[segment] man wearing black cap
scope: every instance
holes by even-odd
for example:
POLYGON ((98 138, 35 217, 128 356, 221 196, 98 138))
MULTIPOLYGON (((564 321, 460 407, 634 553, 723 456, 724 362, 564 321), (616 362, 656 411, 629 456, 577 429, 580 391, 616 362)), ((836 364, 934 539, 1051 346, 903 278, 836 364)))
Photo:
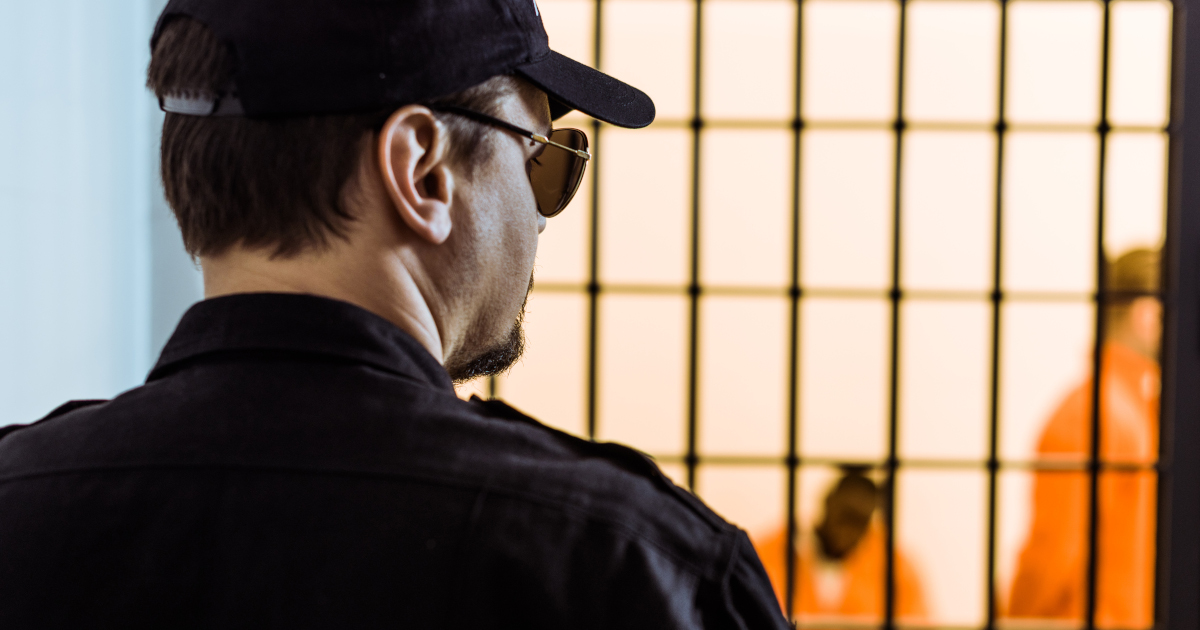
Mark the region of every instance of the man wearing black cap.
POLYGON ((551 129, 551 121, 574 108, 619 127, 644 127, 654 119, 653 103, 642 92, 549 50, 536 3, 526 0, 171 0, 154 30, 149 82, 166 113, 162 146, 162 179, 188 249, 203 266, 206 298, 185 315, 145 384, 110 401, 72 401, 35 424, 0 431, 0 628, 288 627, 785 628, 768 580, 746 536, 667 480, 649 459, 625 447, 587 442, 550 429, 499 402, 456 399, 451 382, 504 371, 521 354, 521 314, 531 282, 538 235, 574 194, 590 156, 583 132, 551 129))

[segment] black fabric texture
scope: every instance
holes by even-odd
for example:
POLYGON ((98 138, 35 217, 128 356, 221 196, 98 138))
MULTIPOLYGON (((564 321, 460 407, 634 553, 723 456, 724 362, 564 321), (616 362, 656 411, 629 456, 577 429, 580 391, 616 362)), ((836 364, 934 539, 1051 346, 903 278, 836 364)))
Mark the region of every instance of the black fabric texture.
POLYGON ((615 125, 641 128, 653 121, 654 107, 648 95, 596 70, 552 53, 535 0, 171 0, 160 15, 151 42, 152 49, 165 23, 177 16, 189 16, 206 25, 236 53, 237 65, 234 81, 245 115, 259 117, 365 112, 433 100, 478 84, 494 76, 517 72, 519 68, 535 68, 538 85, 551 96, 556 116, 565 115, 564 103, 615 125))
POLYGON ((649 457, 620 445, 585 441, 545 426, 501 402, 458 399, 444 370, 415 340, 384 319, 347 303, 307 295, 247 294, 204 300, 186 313, 145 384, 108 401, 76 402, 33 424, 11 430, 0 439, 0 629, 166 628, 787 628, 766 576, 745 535, 665 477, 649 457))

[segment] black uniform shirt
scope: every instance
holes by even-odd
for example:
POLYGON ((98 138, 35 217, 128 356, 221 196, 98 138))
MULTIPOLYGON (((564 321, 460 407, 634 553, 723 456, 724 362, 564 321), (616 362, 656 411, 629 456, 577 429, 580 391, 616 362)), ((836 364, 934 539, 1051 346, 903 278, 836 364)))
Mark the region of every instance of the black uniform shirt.
POLYGON ((69 403, 36 424, 0 430, 0 628, 488 628, 786 628, 767 577, 746 535, 665 478, 647 457, 619 445, 588 442, 546 427, 499 402, 459 400, 444 369, 417 342, 386 320, 347 303, 303 295, 247 294, 202 301, 187 312, 145 384, 108 401, 69 403))

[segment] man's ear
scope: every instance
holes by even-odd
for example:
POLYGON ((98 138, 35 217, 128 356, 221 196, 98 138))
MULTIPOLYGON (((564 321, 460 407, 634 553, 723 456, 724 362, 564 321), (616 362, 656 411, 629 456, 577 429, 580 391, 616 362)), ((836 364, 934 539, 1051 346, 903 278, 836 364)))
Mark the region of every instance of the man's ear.
POLYGON ((379 166, 385 188, 395 208, 407 226, 420 237, 433 244, 440 244, 446 241, 452 228, 450 209, 454 190, 454 178, 447 159, 448 136, 445 128, 427 107, 411 105, 397 110, 390 116, 379 135, 377 147, 379 166))

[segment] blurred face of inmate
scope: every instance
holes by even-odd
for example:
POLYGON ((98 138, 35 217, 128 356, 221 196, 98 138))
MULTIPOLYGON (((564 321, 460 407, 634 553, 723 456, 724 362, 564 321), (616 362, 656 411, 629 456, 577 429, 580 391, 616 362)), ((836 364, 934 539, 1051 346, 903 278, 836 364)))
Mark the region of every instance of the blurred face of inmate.
POLYGON ((842 479, 826 497, 823 518, 814 530, 822 556, 832 560, 843 560, 854 550, 869 528, 872 516, 876 508, 877 492, 874 483, 862 476, 850 475, 842 479))

